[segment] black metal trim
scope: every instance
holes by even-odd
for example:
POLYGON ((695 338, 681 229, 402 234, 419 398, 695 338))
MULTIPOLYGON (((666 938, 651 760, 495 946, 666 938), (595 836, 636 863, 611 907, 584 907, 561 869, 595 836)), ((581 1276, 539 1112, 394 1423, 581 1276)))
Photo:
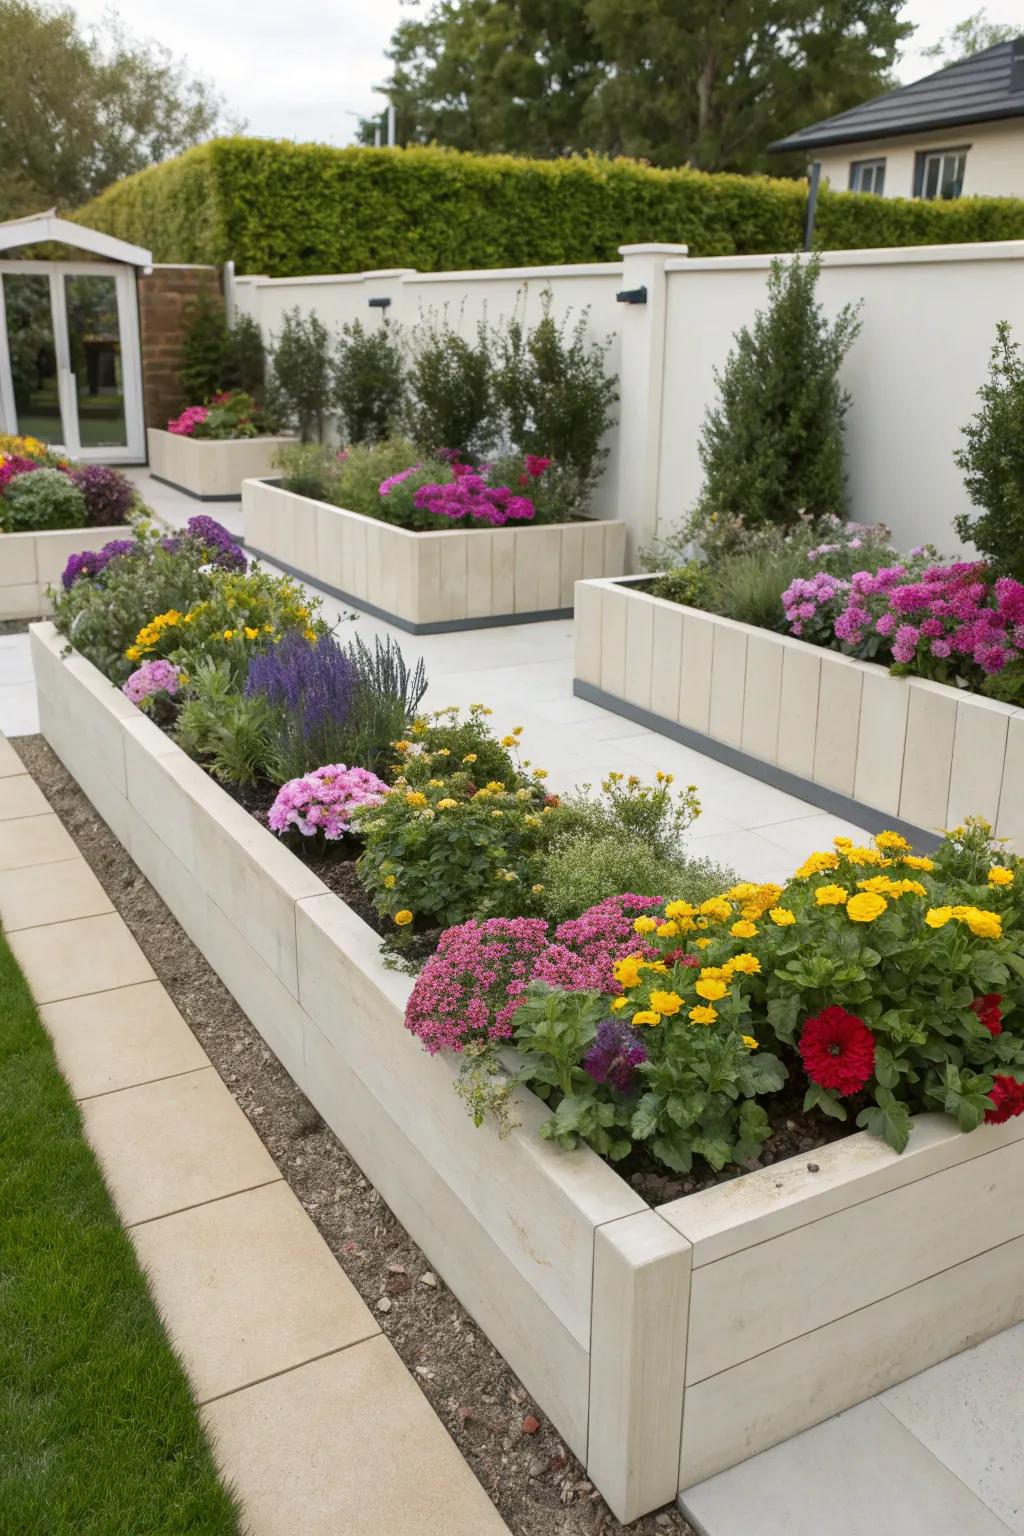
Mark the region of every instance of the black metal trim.
POLYGON ((851 797, 813 782, 691 728, 621 699, 579 678, 573 678, 574 695, 689 747, 711 758, 844 819, 858 824, 873 833, 888 829, 899 831, 920 849, 931 851, 938 847, 943 839, 938 835, 896 816, 882 812, 851 797))
POLYGON ((242 499, 241 492, 237 494, 217 495, 204 495, 191 490, 185 486, 150 471, 150 478, 178 491, 192 499, 206 503, 240 503, 242 499))
POLYGON ((385 310, 391 306, 392 300, 390 296, 369 297, 368 304, 370 308, 379 308, 385 310))
POLYGON ((620 291, 616 293, 616 302, 634 305, 646 305, 648 296, 646 286, 642 285, 634 289, 620 291))

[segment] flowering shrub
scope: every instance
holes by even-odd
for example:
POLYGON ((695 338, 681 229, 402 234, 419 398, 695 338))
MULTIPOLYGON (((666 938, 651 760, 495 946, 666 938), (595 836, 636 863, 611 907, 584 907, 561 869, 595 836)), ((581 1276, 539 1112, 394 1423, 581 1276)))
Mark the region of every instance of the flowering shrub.
POLYGON ((484 476, 454 465, 453 479, 447 483, 422 485, 415 491, 414 504, 417 509, 453 523, 469 523, 500 527, 509 522, 532 521, 535 516, 534 504, 526 496, 516 494, 507 486, 489 486, 484 476))
POLYGON ((110 540, 97 551, 85 551, 73 554, 69 558, 63 571, 61 579, 63 588, 68 591, 80 577, 95 577, 105 570, 112 560, 135 553, 138 547, 135 540, 131 539, 110 540))
POLYGON ((176 418, 169 419, 167 423, 167 430, 174 435, 189 436, 199 436, 199 429, 206 421, 209 412, 205 406, 197 405, 185 408, 176 418))
POLYGON ((368 770, 343 764, 330 764, 287 782, 279 790, 268 816, 268 825, 281 835, 293 827, 306 838, 322 833, 325 841, 339 841, 350 828, 353 813, 361 807, 379 805, 389 787, 368 770))
POLYGON ((132 673, 122 686, 122 690, 132 703, 144 708, 147 701, 162 694, 172 697, 177 693, 186 680, 184 675, 168 661, 157 660, 144 663, 132 673))
POLYGON ((192 405, 167 422, 167 430, 172 434, 207 440, 225 440, 255 437, 271 429, 262 409, 248 392, 238 390, 216 393, 206 405, 192 405))
POLYGON ((100 527, 125 523, 137 500, 135 488, 126 475, 113 468, 96 464, 88 464, 69 470, 69 478, 80 492, 85 502, 87 526, 100 527))
POLYGON ((1 496, 13 480, 20 476, 44 468, 44 464, 32 458, 14 455, 0 459, 0 494, 1 496))
POLYGON ((51 464, 57 462, 50 449, 38 439, 27 435, 0 434, 0 461, 5 461, 12 458, 42 464, 51 464))
POLYGON ((86 522, 86 506, 81 492, 60 469, 35 465, 33 472, 21 472, 7 482, 0 500, 0 529, 8 533, 79 528, 86 522))

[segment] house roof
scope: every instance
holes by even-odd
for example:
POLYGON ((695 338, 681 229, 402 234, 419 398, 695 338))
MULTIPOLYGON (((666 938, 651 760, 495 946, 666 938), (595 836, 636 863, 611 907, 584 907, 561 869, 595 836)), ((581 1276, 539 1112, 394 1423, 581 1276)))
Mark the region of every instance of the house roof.
POLYGON ((809 126, 769 145, 776 152, 818 148, 871 139, 878 139, 1024 115, 1024 36, 996 45, 946 67, 918 81, 879 96, 849 110, 809 126))
POLYGON ((140 267, 151 267, 152 256, 149 250, 58 216, 54 208, 39 213, 0 223, 0 252, 40 242, 54 242, 71 246, 108 259, 140 267))

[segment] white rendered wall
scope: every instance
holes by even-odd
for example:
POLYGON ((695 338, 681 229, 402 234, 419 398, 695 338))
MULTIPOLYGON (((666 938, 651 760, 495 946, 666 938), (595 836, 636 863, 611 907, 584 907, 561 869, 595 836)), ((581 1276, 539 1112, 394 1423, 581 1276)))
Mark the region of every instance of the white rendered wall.
POLYGON ((812 157, 820 161, 823 175, 837 191, 849 190, 850 162, 886 158, 884 193, 886 197, 913 197, 915 153, 946 148, 967 148, 963 196, 1024 196, 1024 116, 998 122, 961 126, 925 134, 858 142, 814 152, 812 157))

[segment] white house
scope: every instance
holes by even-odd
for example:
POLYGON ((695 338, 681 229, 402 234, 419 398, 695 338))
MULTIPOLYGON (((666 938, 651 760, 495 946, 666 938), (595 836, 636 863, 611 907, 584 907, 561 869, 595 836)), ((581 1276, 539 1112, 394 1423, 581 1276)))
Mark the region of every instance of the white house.
POLYGON ((822 175, 834 188, 894 197, 949 198, 978 195, 1024 197, 1024 36, 991 47, 917 81, 812 125, 770 145, 777 152, 807 151, 809 161, 820 161, 822 175))

